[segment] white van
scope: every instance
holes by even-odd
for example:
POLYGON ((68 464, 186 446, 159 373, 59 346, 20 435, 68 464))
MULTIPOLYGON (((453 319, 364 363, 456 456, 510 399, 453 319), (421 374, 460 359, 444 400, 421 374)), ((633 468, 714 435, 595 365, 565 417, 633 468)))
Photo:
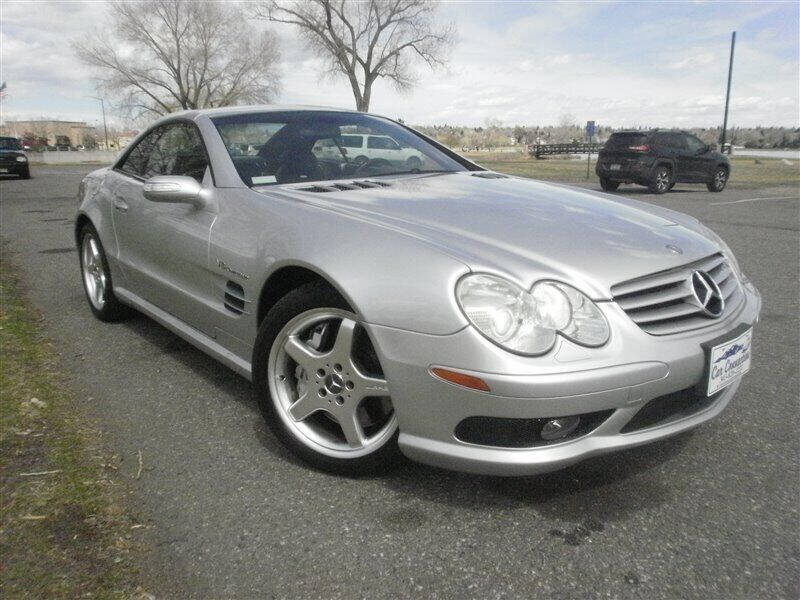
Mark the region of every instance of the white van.
MULTIPOLYGON (((403 147, 399 144, 392 137, 383 135, 353 134, 348 133, 340 136, 338 140, 342 148, 346 150, 348 158, 356 164, 375 159, 383 159, 396 164, 402 164, 411 169, 421 168, 423 161, 423 155, 415 149, 408 147, 403 147)), ((339 149, 335 144, 328 143, 324 145, 317 144, 314 148, 314 154, 320 158, 335 158, 341 156, 339 149)))

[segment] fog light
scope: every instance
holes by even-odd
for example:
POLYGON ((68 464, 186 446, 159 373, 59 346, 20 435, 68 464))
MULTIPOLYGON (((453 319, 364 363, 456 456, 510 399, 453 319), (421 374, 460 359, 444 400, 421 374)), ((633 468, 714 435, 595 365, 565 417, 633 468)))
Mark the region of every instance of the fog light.
POLYGON ((540 433, 541 438, 549 441, 561 439, 567 436, 576 429, 580 422, 580 416, 568 416, 548 420, 544 424, 540 433))

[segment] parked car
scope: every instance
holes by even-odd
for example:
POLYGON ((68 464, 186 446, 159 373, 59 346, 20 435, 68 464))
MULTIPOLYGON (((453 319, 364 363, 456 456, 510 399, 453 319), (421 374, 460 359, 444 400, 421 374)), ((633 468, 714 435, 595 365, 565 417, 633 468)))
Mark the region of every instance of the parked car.
POLYGON ((644 444, 690 429, 718 415, 730 401, 750 364, 752 332, 761 308, 760 294, 741 270, 727 244, 693 217, 647 204, 488 171, 402 124, 360 112, 257 107, 190 111, 163 118, 141 134, 112 166, 91 172, 80 184, 75 230, 83 284, 91 311, 102 321, 118 320, 136 308, 253 382, 263 416, 279 440, 312 465, 340 473, 380 472, 394 463, 400 453, 425 463, 477 473, 524 475, 560 468, 592 455, 644 444), (400 168, 379 157, 356 164, 347 153, 319 159, 312 150, 356 128, 412 148, 422 156, 424 169, 400 168), (244 156, 236 145, 245 136, 259 152, 244 156))
POLYGON ((323 141, 314 147, 315 153, 322 158, 336 158, 339 154, 344 153, 356 163, 364 163, 370 160, 384 160, 401 167, 406 166, 411 170, 423 168, 424 155, 416 149, 402 145, 389 135, 371 135, 351 133, 342 133, 342 135, 328 141, 323 141))
POLYGON ((612 134, 599 154, 596 169, 602 189, 608 191, 616 190, 621 183, 634 183, 647 186, 653 194, 664 194, 677 183, 705 183, 710 192, 721 192, 725 187, 731 172, 730 162, 727 157, 691 134, 678 131, 655 130, 651 131, 626 131, 612 134))
POLYGON ((14 137, 0 137, 0 175, 14 174, 19 176, 22 179, 30 179, 30 169, 27 157, 22 147, 19 139, 14 137))

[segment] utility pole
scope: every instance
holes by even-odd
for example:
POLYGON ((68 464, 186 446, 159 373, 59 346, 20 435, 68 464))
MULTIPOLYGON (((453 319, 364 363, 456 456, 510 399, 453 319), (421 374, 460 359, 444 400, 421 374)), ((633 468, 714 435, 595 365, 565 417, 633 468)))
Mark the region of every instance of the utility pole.
MULTIPOLYGON (((104 106, 104 101, 102 97, 100 98, 101 104, 101 108, 102 112, 104 129, 105 141, 105 151, 109 151, 108 133, 107 128, 105 111, 104 106)), ((727 107, 726 109, 726 116, 727 114, 727 107)))
POLYGON ((105 140, 105 150, 107 151, 109 150, 108 139, 108 133, 106 121, 106 116, 104 106, 104 101, 102 97, 94 96, 89 97, 99 100, 101 103, 101 109, 102 113, 104 130, 105 140))
POLYGON ((726 133, 731 86, 733 62, 734 58, 734 51, 736 36, 736 31, 732 32, 730 54, 726 96, 723 125, 721 137, 721 150, 724 154, 726 139, 726 133))

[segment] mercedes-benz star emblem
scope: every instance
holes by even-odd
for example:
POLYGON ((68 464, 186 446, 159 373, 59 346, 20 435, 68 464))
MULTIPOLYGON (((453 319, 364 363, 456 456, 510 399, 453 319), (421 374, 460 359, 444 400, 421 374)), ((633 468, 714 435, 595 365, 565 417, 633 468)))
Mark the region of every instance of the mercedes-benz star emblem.
POLYGON ((682 249, 676 246, 671 244, 668 244, 665 246, 671 253, 676 254, 683 254, 683 253, 682 249))
POLYGON ((720 288, 710 275, 703 271, 696 270, 692 274, 689 281, 690 286, 697 304, 707 316, 716 318, 722 315, 724 308, 724 300, 720 288))

